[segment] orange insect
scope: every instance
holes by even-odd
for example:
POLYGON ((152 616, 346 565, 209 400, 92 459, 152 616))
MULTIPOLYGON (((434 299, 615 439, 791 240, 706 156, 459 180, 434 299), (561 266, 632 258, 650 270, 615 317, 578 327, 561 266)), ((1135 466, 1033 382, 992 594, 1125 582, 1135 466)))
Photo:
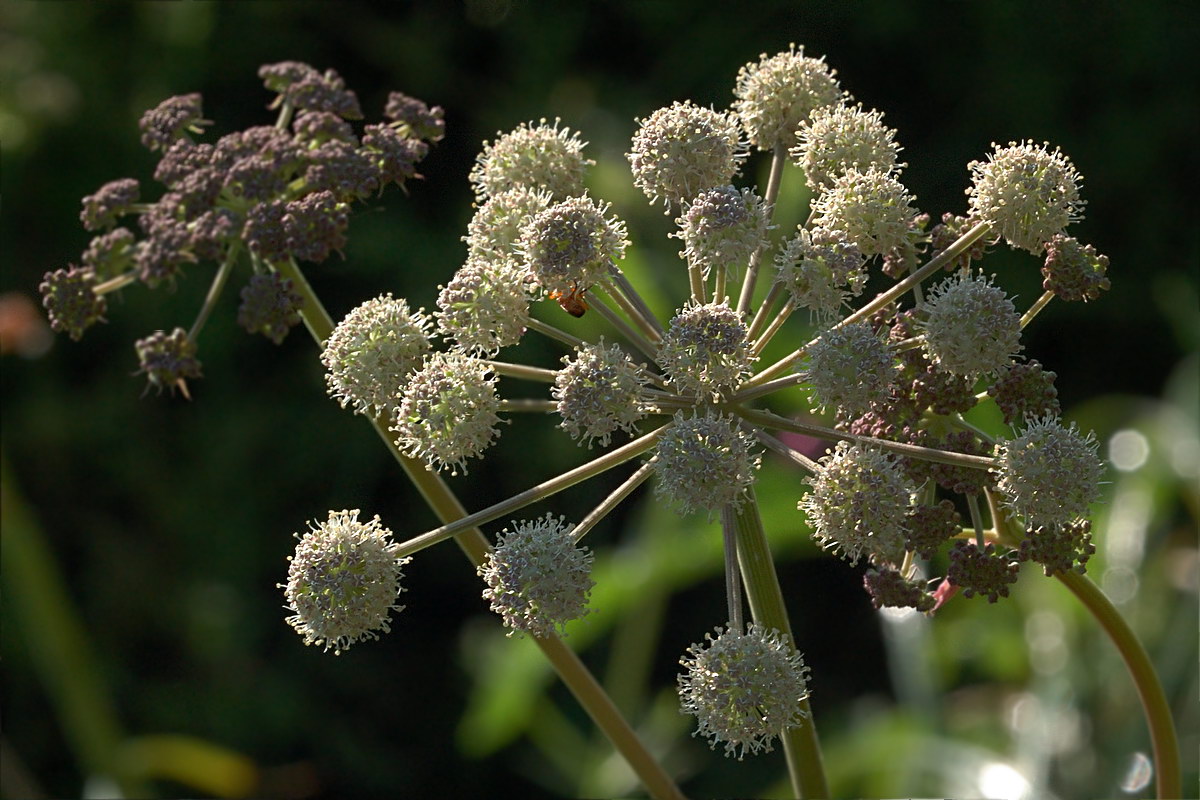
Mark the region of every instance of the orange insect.
POLYGON ((549 297, 557 302, 568 313, 577 318, 583 316, 589 308, 583 297, 586 290, 579 288, 577 284, 572 283, 571 289, 565 293, 557 290, 549 291, 549 297))

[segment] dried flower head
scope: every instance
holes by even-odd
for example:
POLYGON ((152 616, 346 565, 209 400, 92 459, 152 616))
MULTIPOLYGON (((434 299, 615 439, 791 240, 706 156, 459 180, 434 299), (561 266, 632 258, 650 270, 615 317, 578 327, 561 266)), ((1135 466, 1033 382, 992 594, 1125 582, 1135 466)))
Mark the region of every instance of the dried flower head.
POLYGON ((94 291, 98 283, 95 271, 89 267, 70 265, 66 268, 46 272, 40 287, 43 304, 47 312, 51 328, 56 331, 65 332, 74 340, 78 341, 86 329, 97 322, 105 321, 106 300, 94 291))
POLYGON ((702 415, 694 411, 690 418, 679 412, 673 417, 673 423, 661 436, 656 451, 657 493, 674 503, 682 514, 704 509, 711 516, 727 505, 739 505, 745 499, 745 490, 752 485, 761 460, 753 448, 753 437, 740 428, 736 419, 708 410, 702 415))
POLYGON ((407 455, 424 460, 431 470, 450 469, 452 475, 466 470, 466 459, 481 456, 496 437, 500 401, 495 388, 496 378, 484 361, 454 352, 435 352, 426 359, 422 368, 410 377, 396 411, 392 430, 397 434, 396 443, 407 455))
POLYGON ((733 309, 726 303, 698 304, 690 301, 672 320, 660 346, 657 359, 677 389, 682 393, 699 397, 711 396, 717 398, 735 389, 750 373, 753 360, 748 339, 748 330, 741 313, 733 309))
POLYGON ((431 347, 429 335, 430 322, 421 309, 411 312, 406 301, 385 294, 361 304, 350 312, 335 328, 325 344, 320 360, 327 370, 326 378, 329 394, 345 408, 350 405, 355 413, 366 414, 392 413, 399 401, 399 396, 412 373, 420 368, 431 347))
POLYGON ((321 645, 339 655, 358 641, 378 640, 380 631, 390 633, 391 613, 403 610, 395 601, 401 591, 402 567, 412 560, 393 555, 400 546, 391 541, 391 531, 383 527, 378 516, 367 522, 358 521, 359 510, 345 510, 337 512, 330 511, 326 521, 311 523, 309 532, 294 534, 299 541, 294 555, 289 557, 288 582, 277 586, 284 589, 288 609, 295 613, 285 621, 304 637, 304 645, 321 645))
POLYGON ((807 349, 808 363, 803 373, 819 409, 835 409, 844 415, 858 416, 866 412, 879 397, 887 395, 889 387, 898 374, 898 364, 890 347, 868 320, 827 330, 807 349))
POLYGON ((478 207, 468 226, 468 235, 462 238, 468 244, 469 255, 494 259, 506 259, 515 257, 522 229, 534 215, 548 208, 553 203, 548 192, 523 186, 494 195, 478 207))
POLYGON ((619 430, 634 432, 638 421, 645 417, 650 409, 641 394, 648 382, 642 371, 618 345, 605 345, 602 338, 598 344, 583 344, 576 348, 574 357, 566 356, 562 359, 564 366, 556 375, 552 395, 562 420, 560 426, 575 439, 590 446, 594 440, 607 447, 613 433, 619 430))
POLYGON ((1107 256, 1098 255, 1093 245, 1081 245, 1075 238, 1056 233, 1045 245, 1047 256, 1041 271, 1044 277, 1043 288, 1061 299, 1069 301, 1087 301, 1097 299, 1102 291, 1108 290, 1112 284, 1106 276, 1109 260, 1107 256))
POLYGON ((895 140, 896 130, 884 125, 880 111, 864 111, 861 104, 850 106, 838 104, 823 107, 814 111, 808 124, 799 129, 797 145, 791 149, 790 154, 794 160, 804 171, 808 185, 814 192, 830 188, 837 178, 853 168, 862 171, 875 169, 885 174, 893 174, 905 165, 898 163, 900 147, 895 140))
POLYGON ((293 290, 291 281, 273 272, 268 274, 254 274, 241 292, 241 301, 237 316, 238 323, 250 333, 261 333, 277 345, 282 343, 290 329, 301 321, 300 310, 303 304, 303 298, 293 290))
POLYGON ((805 513, 813 530, 813 536, 824 548, 839 551, 841 556, 855 564, 864 554, 876 563, 900 563, 904 554, 907 519, 912 490, 900 466, 892 457, 874 449, 843 441, 839 441, 832 453, 821 459, 821 471, 808 480, 812 487, 797 506, 805 513))
POLYGON ((917 212, 911 203, 914 199, 895 176, 878 168, 870 167, 863 170, 851 168, 835 178, 829 186, 813 203, 815 215, 813 226, 843 232, 849 241, 853 242, 866 257, 881 256, 904 247, 917 212))
POLYGON ((469 176, 479 201, 519 188, 548 191, 556 201, 584 194, 583 178, 586 168, 596 162, 583 157, 582 150, 587 144, 568 128, 560 128, 558 119, 551 125, 543 118, 538 124, 523 123, 507 134, 499 135, 495 142, 486 142, 469 176))
POLYGON ((1104 467, 1097 454, 1098 446, 1092 433, 1084 437, 1073 423, 1067 428, 1057 417, 1047 416, 1027 421, 1025 430, 1016 438, 1000 442, 996 447, 998 490, 1005 496, 1007 505, 1024 519, 1030 527, 1049 527, 1071 525, 1088 513, 1088 506, 1098 498, 1104 467))
POLYGON ((807 698, 807 669, 800 654, 787 638, 774 629, 767 630, 754 622, 745 633, 732 629, 716 628, 717 638, 707 633, 704 642, 691 645, 680 663, 686 670, 677 677, 682 713, 695 715, 698 726, 694 734, 710 738, 710 748, 724 742, 725 756, 736 754, 740 761, 746 753, 771 752, 773 740, 787 729, 799 726, 807 716, 802 704, 807 698))
POLYGON ((520 254, 530 274, 545 291, 569 292, 578 289, 585 289, 607 279, 612 261, 623 257, 625 248, 628 244, 626 226, 619 218, 606 216, 611 205, 607 203, 598 205, 588 196, 568 198, 532 216, 523 227, 519 244, 520 254))
POLYGON ((932 289, 926 304, 928 314, 922 325, 924 332, 926 349, 931 359, 955 375, 976 376, 995 373, 1010 364, 1014 355, 1020 352, 1021 318, 1002 288, 994 286, 988 276, 957 273, 932 289))
POLYGON ((140 366, 138 374, 146 374, 150 386, 154 386, 161 394, 162 388, 169 388, 173 393, 177 388, 188 398, 187 380, 201 377, 201 364, 196 358, 196 345, 182 328, 176 328, 169 334, 159 331, 134 343, 140 366))
POLYGON ((675 220, 681 230, 671 235, 683 240, 686 248, 679 254, 692 266, 700 269, 706 278, 713 267, 722 266, 735 275, 739 268, 747 264, 754 253, 768 244, 769 210, 758 195, 751 189, 738 189, 732 185, 705 190, 695 197, 682 217, 675 220))
POLYGON ((777 280, 782 284, 798 307, 808 309, 813 317, 824 322, 837 318, 849 298, 860 296, 867 281, 866 260, 861 251, 843 232, 818 228, 810 230, 798 226, 797 235, 785 243, 776 256, 777 280))
POLYGON ((805 56, 803 46, 797 48, 793 43, 788 50, 769 57, 764 52, 757 63, 746 64, 739 71, 734 92, 736 98, 733 107, 740 118, 751 143, 761 150, 771 150, 777 147, 791 147, 796 141, 797 130, 802 128, 814 110, 842 102, 842 91, 833 71, 823 60, 805 56))
POLYGON ((667 214, 674 208, 682 209, 704 190, 729 184, 747 155, 742 144, 736 117, 684 101, 659 109, 644 120, 639 120, 640 126, 632 139, 631 150, 627 155, 636 184, 654 204, 661 199, 667 214))
POLYGON ((974 161, 967 165, 972 174, 972 186, 968 189, 970 217, 989 223, 1011 246, 1038 254, 1052 237, 1063 232, 1067 225, 1082 218, 1084 203, 1078 195, 1082 178, 1068 158, 1057 148, 1051 153, 1046 142, 1041 145, 1028 142, 1011 142, 1006 148, 993 144, 994 151, 986 162, 974 161))
POLYGON ((520 342, 529 320, 529 300, 524 273, 508 260, 490 260, 477 256, 469 258, 448 284, 439 288, 437 320, 439 332, 465 352, 475 355, 494 355, 499 349, 520 342))
POLYGON ((543 638, 562 632, 567 623, 586 615, 589 592, 595 583, 591 578, 592 555, 587 548, 576 546, 572 534, 574 527, 548 514, 541 519, 513 521, 513 528, 502 531, 494 548, 477 571, 487 585, 482 597, 490 601, 491 609, 502 616, 511 636, 519 631, 543 638))

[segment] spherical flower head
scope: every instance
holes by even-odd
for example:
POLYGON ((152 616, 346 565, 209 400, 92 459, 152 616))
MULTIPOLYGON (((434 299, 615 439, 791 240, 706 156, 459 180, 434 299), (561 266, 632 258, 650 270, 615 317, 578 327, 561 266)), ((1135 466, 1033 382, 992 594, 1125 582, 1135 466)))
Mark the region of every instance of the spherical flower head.
POLYGON ((196 345, 182 328, 176 328, 170 334, 160 331, 135 342, 140 368, 138 374, 145 374, 149 382, 148 386, 154 386, 161 394, 162 388, 169 388, 173 392, 178 389, 188 397, 186 379, 198 379, 201 375, 201 365, 196 356, 196 345))
POLYGON ((796 141, 797 129, 802 128, 814 110, 841 102, 842 91, 833 71, 823 60, 805 56, 803 47, 793 45, 788 50, 769 57, 763 53, 759 62, 746 64, 739 71, 734 92, 736 99, 733 106, 747 132, 750 142, 761 150, 771 150, 777 147, 791 147, 796 141))
POLYGON ((807 351, 808 363, 803 373, 820 410, 836 409, 844 415, 858 416, 870 409, 872 403, 887 395, 889 387, 897 376, 898 364, 890 347, 868 320, 831 329, 823 334, 807 351))
POLYGON ((345 408, 349 405, 355 413, 374 415, 395 410, 399 395, 412 373, 422 366, 424 358, 431 350, 429 327, 430 322, 421 309, 412 312, 406 301, 385 294, 363 303, 350 312, 335 328, 325 344, 320 360, 327 370, 326 378, 329 394, 345 408))
POLYGON ((908 242, 908 233, 917 213, 912 204, 913 198, 895 176, 878 168, 870 167, 863 170, 853 167, 834 179, 828 188, 814 201, 813 208, 815 213, 814 226, 843 232, 848 240, 856 244, 865 257, 882 256, 901 248, 908 242))
POLYGON ((448 284, 440 288, 436 318, 441 335, 452 340, 462 351, 475 355, 494 355, 500 348, 519 343, 529 321, 529 297, 526 290, 524 273, 508 260, 491 260, 476 256, 469 258, 448 284))
POLYGON ((1088 514, 1088 506, 1099 497, 1104 468, 1097 454, 1098 446, 1092 433, 1085 436, 1079 432, 1073 423, 1067 428, 1057 417, 1047 416, 1039 419, 1028 420, 1025 430, 1016 438, 1000 442, 996 447, 998 481, 997 488, 1007 499, 1006 504, 1032 527, 1049 527, 1070 525, 1088 514))
POLYGON ((52 329, 59 332, 65 331, 74 340, 78 342, 86 329, 97 322, 104 321, 106 302, 103 296, 94 292, 98 282, 94 269, 71 265, 67 268, 55 270, 45 273, 40 289, 52 329))
POLYGON ((1020 351, 1021 319, 1012 302, 1001 288, 992 284, 988 276, 957 273, 932 289, 926 304, 927 316, 923 323, 926 350, 933 361, 955 375, 976 376, 995 373, 1010 364, 1014 355, 1020 351))
POLYGON ((1044 277, 1043 288, 1061 299, 1069 301, 1087 301, 1097 299, 1101 292, 1109 289, 1111 284, 1106 275, 1109 262, 1108 256, 1098 255, 1093 245, 1081 245, 1075 238, 1056 233, 1045 245, 1047 256, 1041 271, 1044 277))
POLYGON ((253 275, 241 292, 241 302, 237 316, 238 323, 250 333, 261 333, 277 345, 282 343, 290 329, 301 321, 300 310, 303 305, 303 298, 294 292, 291 281, 275 273, 253 275))
POLYGON ((460 468, 466 473, 465 459, 481 456, 496 437, 500 400, 495 388, 496 378, 484 362, 460 353, 450 352, 435 352, 427 358, 422 368, 411 376, 396 412, 392 430, 397 434, 396 443, 408 456, 424 460, 431 470, 450 469, 453 476, 460 468))
POLYGON ((1030 417, 1057 416, 1061 410, 1055 385, 1056 373, 1045 369, 1038 361, 1033 360, 1026 363, 1015 363, 999 372, 995 381, 987 390, 1003 414, 1005 423, 1011 425, 1030 417))
POLYGON ((750 373, 754 358, 751 353, 747 327, 741 314, 726 303, 698 304, 690 301, 672 320, 660 346, 657 359, 679 392, 700 397, 711 396, 715 399, 735 389, 750 373))
POLYGON ((119 217, 130 212, 133 205, 138 202, 140 191, 139 182, 131 177, 108 182, 100 187, 94 194, 86 196, 82 199, 81 222, 86 230, 93 231, 112 227, 119 217))
POLYGON ((667 214, 674 208, 684 209, 702 190, 729 184, 747 155, 741 141, 737 118, 731 114, 720 112, 684 101, 658 110, 642 121, 632 140, 631 150, 627 155, 630 162, 635 184, 654 203, 662 199, 667 214))
POLYGON ((811 315, 819 321, 826 322, 836 319, 849 298, 860 295, 867 281, 866 260, 859 247, 840 231, 815 228, 811 231, 800 226, 796 236, 786 242, 776 256, 777 279, 786 289, 797 306, 809 309, 811 315))
POLYGON ((468 234, 464 238, 468 246, 469 255, 497 259, 513 258, 523 228, 532 217, 550 206, 553 202, 548 191, 524 187, 519 187, 491 197, 478 208, 468 226, 468 234))
POLYGON ((656 450, 657 493, 675 504, 681 515, 697 510, 706 510, 711 517, 727 505, 740 505, 745 497, 745 492, 753 483, 761 458, 752 448, 754 438, 740 428, 736 420, 711 411, 701 414, 695 412, 688 418, 681 411, 674 416, 672 425, 662 434, 656 450))
POLYGON ((594 582, 591 578, 592 554, 587 548, 577 547, 572 536, 573 526, 548 514, 544 518, 514 522, 512 531, 505 529, 478 572, 487 584, 482 596, 491 602, 491 610, 501 614, 510 636, 524 632, 540 638, 547 638, 564 629, 567 623, 586 615, 588 598, 594 582))
POLYGON ((638 421, 645 417, 649 409, 641 393, 647 382, 643 372, 618 345, 606 345, 602 339, 598 344, 583 344, 576 348, 575 355, 562 357, 564 367, 555 375, 555 384, 551 392, 562 420, 560 426, 575 439, 590 446, 596 440, 603 447, 609 444, 612 434, 619 430, 634 433, 638 421))
POLYGON ((551 125, 543 118, 538 124, 523 123, 509 133, 501 135, 493 142, 486 142, 469 175, 479 201, 519 188, 548 191, 556 201, 584 194, 583 178, 586 168, 596 162, 583 157, 582 150, 587 144, 568 128, 560 128, 558 119, 551 125))
POLYGON ((736 754, 740 761, 746 753, 771 752, 773 740, 787 729, 799 726, 807 716, 802 704, 807 698, 807 670, 801 656, 787 638, 774 629, 766 630, 758 623, 752 623, 746 632, 716 628, 717 638, 707 633, 704 642, 691 645, 680 663, 686 670, 677 677, 682 713, 695 715, 698 726, 693 735, 702 735, 710 739, 710 748, 722 742, 726 756, 736 754))
POLYGON ((733 273, 748 263, 753 253, 767 245, 770 227, 768 209, 752 189, 737 189, 731 185, 705 190, 695 197, 682 217, 675 220, 681 231, 672 235, 683 240, 685 248, 680 254, 691 266, 699 268, 706 278, 713 266, 723 266, 733 273))
POLYGON ((1079 188, 1082 178, 1070 160, 1057 148, 1051 153, 1046 142, 1040 145, 1029 142, 1011 142, 1006 148, 993 144, 994 150, 986 162, 974 161, 967 165, 972 174, 972 186, 968 189, 970 217, 990 224, 1011 246, 1038 254, 1053 236, 1063 232, 1067 225, 1082 218, 1083 201, 1079 198, 1079 188))
POLYGON ((864 111, 861 105, 849 106, 837 104, 824 107, 814 111, 808 124, 799 129, 797 145, 791 149, 790 154, 795 162, 804 170, 808 185, 815 193, 831 187, 837 178, 853 168, 863 171, 874 168, 886 174, 898 172, 904 165, 898 163, 898 154, 901 148, 895 141, 896 130, 884 125, 880 111, 864 111))
POLYGON ((383 527, 378 516, 367 522, 358 521, 359 510, 345 510, 337 512, 330 511, 326 521, 311 523, 309 532, 294 534, 299 541, 293 556, 289 557, 288 582, 279 586, 284 589, 288 608, 295 613, 285 621, 304 637, 304 645, 324 645, 324 651, 333 650, 337 656, 358 641, 379 639, 379 631, 390 632, 391 613, 403 610, 395 601, 401 591, 402 567, 412 560, 394 556, 399 545, 391 541, 391 531, 383 527))
POLYGON ((912 489, 901 467, 892 457, 877 450, 843 441, 838 443, 832 453, 821 459, 821 471, 809 479, 812 488, 799 503, 798 508, 805 513, 813 530, 813 536, 824 548, 839 551, 841 556, 854 565, 864 554, 877 563, 899 564, 903 560, 907 519, 912 489))
POLYGON ((608 203, 598 205, 588 196, 568 198, 532 216, 522 229, 518 250, 530 274, 548 292, 554 291, 565 293, 578 289, 585 289, 607 278, 612 261, 623 257, 628 242, 626 225, 616 217, 606 217, 610 207, 608 203))

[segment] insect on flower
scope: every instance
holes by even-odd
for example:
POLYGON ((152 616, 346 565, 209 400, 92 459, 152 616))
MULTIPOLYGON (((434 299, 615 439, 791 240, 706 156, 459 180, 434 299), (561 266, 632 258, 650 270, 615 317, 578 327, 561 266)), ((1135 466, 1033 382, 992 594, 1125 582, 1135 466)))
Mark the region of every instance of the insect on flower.
POLYGON ((582 317, 589 308, 583 297, 586 290, 579 288, 578 284, 573 283, 570 290, 565 293, 554 289, 549 293, 549 297, 554 300, 568 313, 577 318, 582 317))

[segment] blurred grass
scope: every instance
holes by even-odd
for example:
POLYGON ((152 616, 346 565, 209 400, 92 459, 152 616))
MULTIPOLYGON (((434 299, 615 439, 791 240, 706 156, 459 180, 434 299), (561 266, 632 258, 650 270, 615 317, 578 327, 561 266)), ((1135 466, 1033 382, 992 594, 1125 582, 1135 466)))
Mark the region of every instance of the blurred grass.
MULTIPOLYGON (((984 157, 989 142, 1029 137, 1062 145, 1087 177, 1088 218, 1076 232, 1112 258, 1113 291, 1090 305, 1053 304, 1031 328, 1025 352, 1057 372, 1065 411, 1105 443, 1119 430, 1140 432, 1150 453, 1137 470, 1115 473, 1096 522, 1098 552, 1089 573, 1115 596, 1150 650, 1178 714, 1189 787, 1197 787, 1197 733, 1196 464, 1197 228, 1184 224, 1199 160, 1191 140, 1200 123, 1185 74, 1197 12, 1182 4, 1090 7, 1028 3, 933 6, 903 3, 768 2, 724 13, 670 3, 569 4, 548 13, 534 3, 395 4, 255 3, 0 4, 0 140, 3 144, 0 289, 34 296, 42 272, 76 258, 89 239, 77 222, 79 198, 116 176, 150 177, 154 161, 136 142, 139 113, 170 94, 201 90, 216 134, 268 120, 255 72, 259 64, 292 58, 339 70, 374 115, 391 88, 446 106, 448 137, 421 167, 427 178, 354 218, 347 255, 309 273, 334 316, 385 290, 429 308, 465 254, 460 238, 471 213, 467 172, 481 141, 524 120, 559 116, 591 142, 591 189, 628 222, 634 242, 626 266, 657 311, 667 314, 684 284, 668 217, 647 206, 630 183, 623 156, 635 120, 678 98, 725 106, 739 65, 796 40, 837 68, 847 89, 897 127, 920 208, 961 211, 968 160, 984 157)), ((295 531, 330 508, 369 508, 404 537, 434 524, 366 427, 328 402, 312 345, 295 335, 277 349, 236 329, 231 292, 205 330, 194 403, 142 395, 131 344, 154 329, 189 323, 208 282, 198 269, 172 294, 131 288, 79 345, 63 339, 36 361, 6 355, 0 363, 4 449, 29 511, 64 579, 66 608, 91 642, 91 658, 54 657, 63 679, 91 683, 96 703, 113 708, 112 737, 179 734, 244 754, 258 767, 263 795, 344 795, 615 794, 629 790, 623 771, 525 644, 505 639, 480 597, 477 579, 449 547, 424 552, 410 571, 407 609, 391 637, 333 660, 303 646, 284 623, 278 590, 295 531)), ((859 587, 860 572, 815 552, 795 507, 801 476, 768 457, 760 495, 800 642, 814 673, 813 702, 836 792, 854 796, 984 794, 979 779, 1015 764, 1040 796, 1116 796, 1133 754, 1147 747, 1132 689, 1112 649, 1061 588, 1028 569, 1009 602, 955 601, 932 621, 899 622, 874 614, 859 587)), ((568 639, 637 714, 634 720, 698 796, 780 792, 780 754, 739 763, 709 752, 674 709, 676 660, 724 616, 718 542, 702 520, 677 518, 646 492, 593 535, 599 554, 595 612, 568 639)), ((1 635, 6 742, 51 796, 77 796, 100 767, 76 745, 75 725, 37 651, 50 645, 22 616, 38 596, 13 576, 11 504, 5 501, 1 635)), ((542 418, 511 424, 486 462, 456 484, 470 506, 484 506, 586 457, 542 418)), ((1025 303, 1037 296, 1040 277, 1029 258, 998 252, 986 263, 1025 303)), ((609 477, 574 489, 548 509, 575 517, 616 485, 609 477)), ((558 350, 530 340, 512 358, 555 367, 558 350)), ((197 792, 169 779, 154 786, 167 797, 197 792)), ((806 198, 785 194, 793 225, 806 198)), ((67 634, 63 647, 83 647, 83 634, 67 634)), ((580 330, 602 330, 589 314, 580 330)))

